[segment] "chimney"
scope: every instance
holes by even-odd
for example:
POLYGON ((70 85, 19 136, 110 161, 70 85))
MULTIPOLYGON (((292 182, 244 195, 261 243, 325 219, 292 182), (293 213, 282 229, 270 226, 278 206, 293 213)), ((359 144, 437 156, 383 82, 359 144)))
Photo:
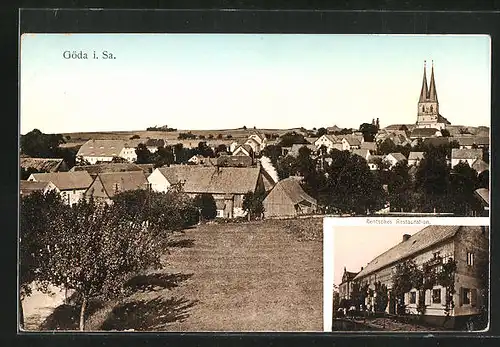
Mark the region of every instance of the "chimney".
POLYGON ((364 267, 361 267, 361 271, 363 271, 364 267))
POLYGON ((403 237, 402 242, 404 242, 408 240, 408 239, 412 236, 408 234, 404 234, 403 237))

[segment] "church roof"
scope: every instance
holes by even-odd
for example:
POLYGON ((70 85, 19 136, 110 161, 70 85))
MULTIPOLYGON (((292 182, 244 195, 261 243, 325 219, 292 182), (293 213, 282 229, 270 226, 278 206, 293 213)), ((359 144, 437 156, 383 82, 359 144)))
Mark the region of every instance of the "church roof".
POLYGON ((431 77, 429 89, 428 96, 429 101, 436 102, 438 102, 437 93, 435 84, 434 71, 434 67, 432 62, 431 77))
POLYGON ((428 91, 426 75, 426 63, 424 60, 424 70, 422 86, 420 95, 419 102, 425 102, 428 97, 428 91))

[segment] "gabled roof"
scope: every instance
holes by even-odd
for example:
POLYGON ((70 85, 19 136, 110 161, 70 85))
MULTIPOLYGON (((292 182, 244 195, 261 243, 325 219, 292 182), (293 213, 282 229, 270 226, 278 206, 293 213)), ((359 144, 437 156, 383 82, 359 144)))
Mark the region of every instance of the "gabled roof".
POLYGON ((414 234, 408 239, 398 244, 380 255, 371 261, 355 278, 358 279, 399 261, 401 261, 438 243, 451 238, 456 235, 460 228, 468 228, 463 226, 445 226, 433 225, 426 227, 414 234))
POLYGON ((485 188, 478 188, 480 189, 476 189, 474 192, 478 198, 480 198, 484 205, 489 207, 489 190, 485 188))
POLYGON ((424 152, 410 152, 409 155, 408 160, 420 160, 424 159, 424 152))
POLYGON ((439 131, 438 129, 434 128, 415 128, 411 133, 410 137, 426 137, 435 136, 439 131))
POLYGON ((396 153, 392 153, 388 154, 390 155, 394 158, 399 162, 405 161, 407 160, 405 156, 401 153, 397 152, 396 153))
POLYGON ((158 169, 170 184, 183 183, 183 190, 188 193, 236 194, 244 194, 250 191, 255 191, 260 173, 260 168, 256 167, 247 167, 243 168, 235 167, 206 167, 184 165, 164 167, 158 169))
POLYGON ((314 144, 314 142, 319 138, 317 137, 306 137, 304 138, 308 143, 313 144, 314 144))
POLYGON ((357 155, 365 159, 367 159, 367 158, 370 154, 368 149, 351 149, 351 151, 350 151, 353 155, 357 155))
POLYGON ((132 147, 136 147, 132 145, 138 143, 134 140, 125 141, 121 140, 89 140, 81 146, 76 156, 93 156, 114 157, 119 155, 123 148, 127 146, 132 147))
POLYGON ((364 141, 366 142, 361 143, 360 148, 362 149, 366 149, 370 151, 375 151, 377 150, 377 146, 375 142, 368 142, 364 141))
POLYGON ((47 172, 57 172, 61 167, 64 161, 63 159, 59 158, 42 158, 20 157, 20 166, 25 169, 32 168, 38 171, 47 172))
POLYGON ((328 134, 325 134, 315 140, 315 142, 322 138, 323 137, 325 138, 334 144, 339 142, 341 141, 337 136, 328 134))
POLYGON ((459 136, 451 138, 450 139, 451 141, 455 140, 456 141, 462 146, 471 146, 475 144, 478 145, 489 145, 490 140, 489 137, 479 136, 463 136, 457 137, 459 136))
POLYGON ((51 182, 60 190, 87 189, 93 182, 92 178, 87 171, 78 171, 76 172, 67 172, 45 173, 35 173, 30 176, 30 178, 33 177, 35 181, 42 182, 51 182))
POLYGON ((118 172, 110 172, 100 173, 97 177, 102 183, 107 194, 111 198, 116 194, 121 192, 139 189, 146 189, 148 186, 148 182, 146 176, 142 170, 140 171, 118 172))
POLYGON ((51 182, 37 182, 33 181, 21 180, 20 183, 20 191, 21 195, 26 196, 30 194, 35 191, 44 191, 51 182))
POLYGON ((243 149, 248 153, 251 155, 253 152, 253 150, 251 146, 245 143, 245 144, 237 146, 233 152, 233 153, 237 151, 237 150, 241 148, 242 149, 243 149))
POLYGON ((216 162, 217 166, 221 166, 242 167, 247 167, 252 166, 253 162, 252 158, 246 155, 221 155, 215 160, 217 160, 216 162))
POLYGON ((343 275, 342 278, 342 283, 346 283, 344 281, 344 278, 346 282, 352 281, 356 276, 359 272, 350 272, 345 270, 343 275))
POLYGON ((437 122, 439 123, 443 123, 449 125, 451 124, 447 119, 440 114, 438 114, 438 117, 437 122))
POLYGON ((88 172, 91 176, 95 176, 101 173, 110 172, 115 172, 138 171, 143 171, 145 170, 138 165, 133 163, 101 163, 101 164, 74 166, 69 172, 75 172, 84 171, 88 172))
POLYGON ((486 162, 479 158, 473 162, 471 167, 479 174, 487 170, 489 170, 489 166, 486 162))
POLYGON ((375 163, 373 164, 379 163, 377 162, 383 160, 384 155, 370 155, 368 158, 367 162, 370 163, 375 163))
POLYGON ((277 189, 277 186, 281 188, 289 198, 294 205, 299 203, 303 201, 306 201, 314 205, 317 203, 317 200, 307 194, 301 187, 298 179, 294 177, 290 177, 277 182, 273 189, 277 189))
POLYGON ((473 159, 482 158, 483 154, 481 149, 460 149, 454 148, 452 149, 452 153, 451 155, 452 159, 473 159))
POLYGON ((436 147, 438 146, 445 145, 449 144, 450 140, 450 138, 446 137, 433 137, 431 138, 427 138, 423 140, 423 144, 427 145, 431 145, 436 147))
POLYGON ((351 136, 344 136, 343 138, 347 141, 350 146, 359 146, 361 145, 361 141, 355 136, 353 135, 349 135, 351 136))

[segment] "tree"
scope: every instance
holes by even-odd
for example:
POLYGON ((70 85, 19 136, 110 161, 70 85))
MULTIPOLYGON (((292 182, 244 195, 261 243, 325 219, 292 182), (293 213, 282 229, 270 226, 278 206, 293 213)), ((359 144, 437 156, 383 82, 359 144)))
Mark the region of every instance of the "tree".
POLYGON ((121 157, 115 156, 114 156, 111 161, 111 163, 128 163, 127 159, 121 157))
POLYGON ((394 143, 390 138, 386 138, 385 140, 378 144, 378 148, 377 151, 379 155, 386 155, 391 153, 395 153, 397 151, 397 147, 394 143))
POLYGON ((129 138, 131 139, 129 140, 140 139, 140 136, 136 134, 135 134, 129 138))
POLYGON ((283 179, 296 175, 297 171, 296 158, 290 155, 287 155, 287 156, 280 158, 277 160, 276 169, 280 180, 283 179))
POLYGON ((225 144, 221 144, 219 145, 215 148, 214 154, 216 155, 216 156, 220 154, 218 153, 228 153, 228 149, 226 145, 225 144))
POLYGON ((205 220, 209 220, 214 219, 217 215, 217 209, 215 201, 212 195, 207 193, 197 195, 194 199, 194 204, 200 211, 201 217, 205 220))
POLYGON ((447 193, 449 189, 449 169, 444 156, 439 150, 431 148, 428 152, 424 153, 424 157, 418 167, 415 176, 415 191, 420 194, 421 198, 418 202, 417 208, 423 212, 446 212, 448 203, 447 198, 447 193))
POLYGON ((378 133, 378 127, 374 124, 364 123, 360 125, 359 130, 359 131, 363 133, 364 141, 367 142, 373 142, 376 134, 378 133))
POLYGON ((85 330, 85 318, 86 308, 90 300, 98 297, 106 299, 114 297, 122 291, 124 282, 139 271, 151 268, 156 269, 161 268, 160 257, 162 240, 149 230, 140 219, 130 216, 125 217, 122 210, 113 205, 97 204, 91 199, 88 201, 82 200, 66 211, 60 223, 52 229, 54 239, 57 240, 51 251, 50 264, 50 281, 56 285, 62 285, 77 292, 80 299, 80 321, 79 326, 81 331, 85 330))
POLYGON ((326 128, 322 127, 320 127, 317 131, 316 135, 318 136, 316 137, 320 137, 327 134, 328 132, 326 128))
POLYGON ((411 200, 412 184, 410 179, 409 170, 408 166, 406 162, 398 162, 390 171, 388 185, 389 200, 391 211, 411 211, 411 200))
POLYGON ((69 207, 64 204, 59 194, 54 191, 50 191, 45 194, 39 191, 35 191, 27 196, 21 197, 20 203, 19 252, 19 275, 20 295, 19 308, 21 329, 24 325, 24 320, 22 304, 22 300, 31 294, 31 284, 36 281, 39 285, 39 289, 45 290, 48 280, 50 252, 55 240, 52 230, 55 225, 60 221, 60 217, 69 207))
POLYGON ((450 185, 448 202, 450 202, 450 210, 457 215, 462 216, 466 216, 470 215, 470 212, 477 209, 476 203, 478 203, 474 196, 474 191, 479 183, 478 180, 476 171, 470 167, 466 162, 460 162, 450 171, 450 185))
POLYGON ((279 158, 281 157, 282 153, 282 149, 280 146, 276 145, 267 145, 263 150, 261 155, 269 157, 274 166, 275 165, 276 165, 279 158))
POLYGON ((417 288, 421 286, 421 282, 423 281, 423 277, 416 264, 413 260, 407 260, 396 264, 395 271, 392 276, 392 292, 396 300, 398 314, 405 313, 406 307, 404 300, 404 294, 410 292, 413 288, 417 288))
POLYGON ((308 143, 305 139, 303 135, 295 132, 288 132, 283 135, 282 135, 278 144, 279 146, 284 147, 290 147, 294 144, 306 144, 308 143))
POLYGON ((145 144, 141 143, 137 147, 135 151, 137 156, 136 163, 139 164, 148 164, 153 162, 153 158, 152 154, 149 150, 145 144))
POLYGON ((21 135, 20 142, 21 152, 32 157, 36 157, 47 158, 53 157, 55 149, 57 149, 59 145, 66 142, 61 134, 43 134, 39 129, 35 129, 25 135, 21 135))
POLYGON ((168 166, 174 162, 174 154, 173 150, 171 146, 168 146, 164 147, 158 147, 157 152, 153 153, 152 157, 154 164, 154 168, 160 167, 166 165, 168 166))
POLYGON ((261 217, 264 211, 263 202, 265 196, 265 192, 258 190, 255 192, 250 191, 245 194, 243 198, 242 206, 245 212, 246 211, 248 216, 248 220, 261 217))
POLYGON ((451 135, 449 131, 450 130, 444 129, 441 130, 441 135, 444 137, 450 137, 451 135))

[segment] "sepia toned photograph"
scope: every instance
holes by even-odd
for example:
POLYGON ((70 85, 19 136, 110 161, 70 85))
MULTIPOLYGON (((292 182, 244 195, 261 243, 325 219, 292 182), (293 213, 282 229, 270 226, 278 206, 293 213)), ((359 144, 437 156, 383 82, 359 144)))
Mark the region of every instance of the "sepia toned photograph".
MULTIPOLYGON (((339 35, 287 34, 25 34, 20 35, 19 194, 19 299, 18 315, 20 331, 130 332, 265 331, 324 331, 324 244, 323 221, 324 217, 399 216, 485 217, 489 215, 490 119, 491 97, 490 37, 482 35, 339 35)), ((360 272, 345 259, 346 274, 360 272)))
POLYGON ((386 218, 357 224, 325 226, 325 233, 331 233, 330 242, 324 245, 329 255, 325 260, 329 262, 328 271, 333 270, 333 291, 331 317, 331 331, 412 332, 486 331, 489 325, 489 266, 490 262, 489 227, 487 218, 449 220, 435 218, 433 223, 419 223, 416 219, 400 220, 386 218))

